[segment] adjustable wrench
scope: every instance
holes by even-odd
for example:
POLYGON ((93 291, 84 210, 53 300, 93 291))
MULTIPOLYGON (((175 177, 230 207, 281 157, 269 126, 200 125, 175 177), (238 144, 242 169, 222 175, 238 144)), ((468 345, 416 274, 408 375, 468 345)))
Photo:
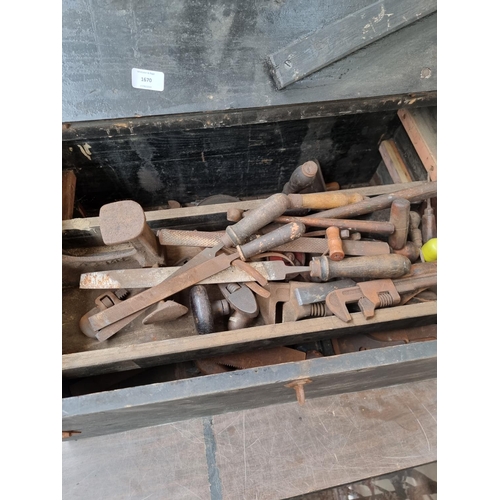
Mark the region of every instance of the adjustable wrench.
POLYGON ((328 308, 333 314, 344 322, 348 322, 352 319, 347 307, 348 303, 357 302, 366 319, 375 316, 375 308, 392 306, 400 303, 401 299, 400 294, 425 289, 437 285, 437 274, 414 277, 403 278, 398 280, 383 279, 359 283, 353 287, 335 290, 328 294, 325 301, 328 308))

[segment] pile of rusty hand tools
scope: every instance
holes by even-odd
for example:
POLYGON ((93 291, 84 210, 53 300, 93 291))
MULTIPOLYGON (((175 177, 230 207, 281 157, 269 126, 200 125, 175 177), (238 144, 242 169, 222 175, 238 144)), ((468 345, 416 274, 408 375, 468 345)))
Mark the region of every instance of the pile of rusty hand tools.
MULTIPOLYGON (((130 200, 107 204, 101 208, 99 218, 101 235, 105 245, 129 244, 128 252, 137 262, 136 268, 85 273, 81 275, 80 288, 91 282, 107 290, 95 300, 95 307, 80 319, 80 329, 87 336, 102 341, 110 338, 141 315, 143 324, 174 321, 190 311, 199 334, 213 334, 216 319, 225 318, 227 331, 254 325, 258 317, 265 324, 294 321, 306 318, 333 315, 345 322, 349 322, 353 311, 361 311, 366 318, 374 317, 377 308, 403 304, 423 291, 434 290, 437 285, 437 262, 425 262, 421 252, 422 245, 436 236, 436 226, 428 200, 437 197, 437 182, 427 182, 391 193, 368 198, 358 193, 337 191, 310 192, 320 165, 315 161, 309 161, 297 168, 281 192, 268 197, 256 208, 247 211, 231 209, 226 215, 231 224, 223 231, 159 229, 156 233, 148 226, 142 206, 130 200), (180 266, 166 266, 169 249, 173 247, 198 249, 194 256, 180 266), (181 304, 171 298, 182 291, 189 291, 189 303, 181 304), (385 213, 386 220, 372 216, 385 213), (219 299, 212 300, 214 288, 219 299)), ((252 367, 248 357, 239 359, 233 356, 225 366, 252 367)), ((284 347, 273 352, 274 359, 290 360, 284 347)), ((221 360, 218 370, 225 371, 221 360)), ((213 365, 207 372, 214 373, 213 365)))

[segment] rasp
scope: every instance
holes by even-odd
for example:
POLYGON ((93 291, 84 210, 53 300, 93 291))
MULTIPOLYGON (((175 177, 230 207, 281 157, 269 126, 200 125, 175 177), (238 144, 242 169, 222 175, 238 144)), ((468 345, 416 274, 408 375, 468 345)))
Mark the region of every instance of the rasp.
MULTIPOLYGON (((148 288, 155 286, 170 277, 183 267, 165 267, 163 268, 151 268, 127 269, 93 272, 82 274, 80 278, 80 289, 125 289, 148 288)), ((261 262, 249 262, 248 264, 269 281, 278 281, 286 279, 287 275, 311 271, 309 266, 288 266, 281 260, 261 262)), ((237 283, 255 281, 254 277, 236 267, 232 266, 218 273, 199 282, 201 284, 237 283)), ((188 262, 192 263, 193 258, 188 262)))

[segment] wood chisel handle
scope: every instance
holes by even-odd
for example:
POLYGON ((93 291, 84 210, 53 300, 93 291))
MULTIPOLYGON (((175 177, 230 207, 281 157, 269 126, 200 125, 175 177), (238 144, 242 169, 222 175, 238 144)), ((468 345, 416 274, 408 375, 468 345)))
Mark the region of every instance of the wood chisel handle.
POLYGON ((300 208, 317 209, 321 210, 326 209, 331 209, 359 202, 365 199, 361 194, 355 193, 346 194, 341 192, 324 192, 322 193, 294 194, 288 195, 291 206, 290 208, 300 208))
POLYGON ((278 193, 269 197, 257 208, 248 212, 245 217, 233 225, 227 227, 226 232, 221 239, 225 247, 232 247, 244 244, 248 238, 257 232, 261 228, 274 221, 275 218, 283 214, 290 206, 290 202, 288 196, 282 193, 278 193))
POLYGON ((327 281, 334 278, 356 278, 373 279, 400 278, 409 272, 411 268, 411 263, 409 259, 401 255, 395 254, 370 256, 346 258, 341 261, 337 262, 330 260, 327 256, 317 257, 313 257, 310 266, 311 270, 310 275, 314 278, 318 278, 323 281, 327 281))
POLYGON ((246 260, 252 257, 272 249, 276 247, 295 240, 301 237, 306 232, 306 226, 302 223, 292 222, 247 243, 241 246, 236 246, 241 259, 246 260))

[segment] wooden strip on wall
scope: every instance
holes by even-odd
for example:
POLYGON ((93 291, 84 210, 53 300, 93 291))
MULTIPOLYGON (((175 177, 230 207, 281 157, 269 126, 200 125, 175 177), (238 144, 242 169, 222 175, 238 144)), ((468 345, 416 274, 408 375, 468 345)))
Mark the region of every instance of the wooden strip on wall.
POLYGON ((437 181, 437 120, 432 108, 421 108, 417 109, 402 109, 398 110, 398 115, 420 158, 430 177, 430 181, 437 181))
POLYGON ((382 141, 379 147, 379 150, 387 169, 394 183, 405 183, 410 182, 413 180, 409 171, 395 143, 392 139, 382 141))
POLYGON ((62 173, 62 221, 68 220, 73 218, 74 205, 75 197, 76 181, 76 177, 74 171, 70 170, 64 170, 62 173))
POLYGON ((275 81, 277 88, 281 89, 370 44, 436 11, 438 3, 434 0, 380 0, 370 5, 349 14, 343 18, 329 23, 315 31, 299 38, 290 44, 268 56, 268 62, 271 74, 275 81))

